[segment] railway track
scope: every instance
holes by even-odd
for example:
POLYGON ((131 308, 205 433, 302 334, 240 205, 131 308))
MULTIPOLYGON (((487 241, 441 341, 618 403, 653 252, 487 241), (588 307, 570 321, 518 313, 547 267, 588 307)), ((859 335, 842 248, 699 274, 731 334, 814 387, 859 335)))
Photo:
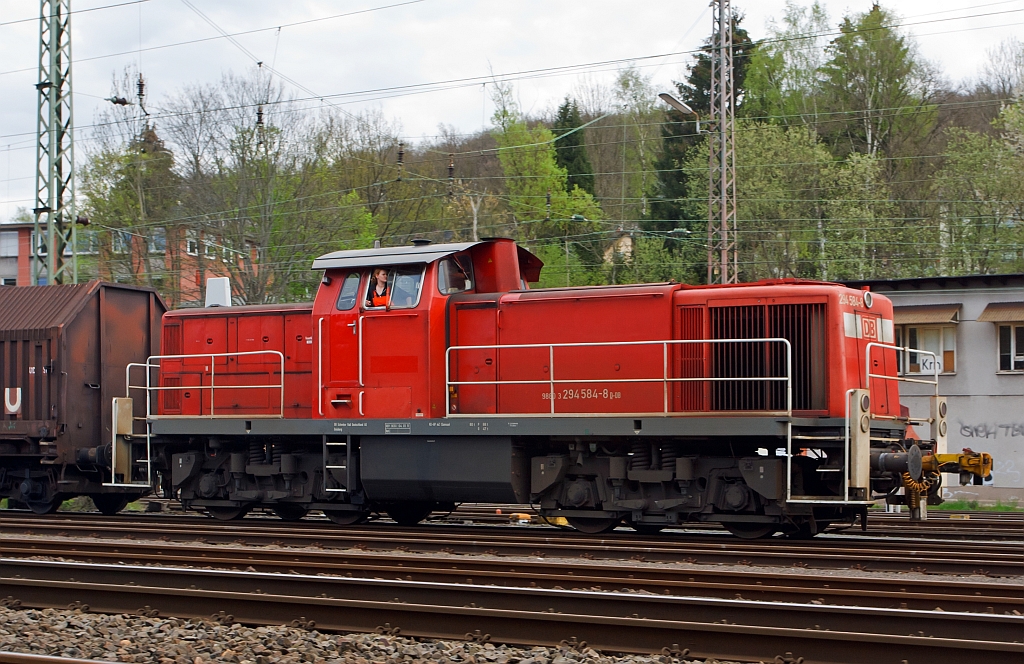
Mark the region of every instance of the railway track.
POLYGON ((430 553, 487 554, 502 556, 625 560, 797 567, 812 569, 858 569, 876 571, 915 571, 924 573, 1005 576, 1024 576, 1024 555, 1019 541, 957 541, 892 537, 878 538, 853 535, 823 536, 810 541, 748 541, 717 534, 690 534, 679 537, 645 537, 632 533, 618 532, 599 537, 535 528, 484 526, 427 526, 404 528, 382 523, 334 529, 311 523, 290 523, 267 519, 223 523, 196 517, 165 517, 150 515, 134 518, 105 518, 80 514, 57 514, 44 518, 0 515, 0 526, 6 534, 42 534, 96 538, 146 538, 177 542, 229 543, 430 553))
POLYGON ((560 560, 506 562, 478 557, 417 555, 411 556, 355 551, 338 552, 316 549, 272 549, 227 545, 214 546, 120 540, 93 540, 61 539, 45 541, 32 537, 0 537, 0 557, 46 557, 85 562, 193 566, 277 573, 325 574, 372 579, 399 579, 407 581, 537 587, 553 589, 600 590, 833 605, 991 613, 1024 612, 1024 583, 984 583, 944 580, 935 583, 888 577, 840 576, 806 573, 801 574, 747 570, 717 570, 688 566, 684 568, 618 563, 560 560))
POLYGON ((690 651, 691 656, 746 660, 801 657, 810 662, 868 662, 912 660, 1017 662, 1024 653, 1024 616, 844 606, 619 592, 450 583, 172 567, 161 567, 0 558, 0 594, 34 607, 85 606, 94 611, 117 613, 143 612, 253 624, 287 624, 341 631, 384 631, 417 637, 487 639, 505 643, 550 645, 583 641, 598 649, 621 652, 690 651))

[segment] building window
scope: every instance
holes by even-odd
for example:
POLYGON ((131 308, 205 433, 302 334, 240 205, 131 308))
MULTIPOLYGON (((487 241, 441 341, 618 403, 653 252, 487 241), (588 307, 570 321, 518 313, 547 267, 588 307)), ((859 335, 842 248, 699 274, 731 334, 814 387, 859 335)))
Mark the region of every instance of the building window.
POLYGON ((114 254, 122 254, 129 253, 131 249, 131 232, 120 230, 113 230, 111 233, 111 249, 114 254))
POLYGON ((186 235, 186 254, 193 256, 197 256, 199 252, 199 239, 197 231, 188 231, 186 235))
POLYGON ((153 228, 148 237, 148 251, 152 254, 164 254, 166 251, 166 230, 163 228, 153 228))
POLYGON ((896 345, 910 348, 911 350, 898 353, 897 366, 899 374, 918 374, 933 375, 936 371, 933 361, 938 363, 938 373, 950 374, 956 372, 956 326, 898 326, 896 330, 896 345), (930 354, 914 352, 914 349, 933 353, 935 358, 930 354))
POLYGON ((18 231, 0 231, 0 257, 18 257, 18 231))
POLYGON ((1024 371, 1024 325, 998 325, 999 347, 999 371, 1024 371))
POLYGON ((0 286, 17 286, 17 278, 2 278, 0 281, 0 286))
POLYGON ((77 234, 77 251, 79 255, 93 255, 99 253, 99 237, 97 232, 92 230, 79 230, 77 234))

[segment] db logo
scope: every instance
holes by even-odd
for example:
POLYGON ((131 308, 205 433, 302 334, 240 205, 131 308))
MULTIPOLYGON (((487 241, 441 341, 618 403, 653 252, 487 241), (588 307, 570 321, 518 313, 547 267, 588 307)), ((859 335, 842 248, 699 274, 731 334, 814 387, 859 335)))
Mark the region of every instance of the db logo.
POLYGON ((862 338, 877 339, 877 332, 876 319, 872 318, 862 318, 862 338))
POLYGON ((22 401, 21 398, 21 388, 4 388, 4 414, 9 415, 16 415, 20 414, 22 401))

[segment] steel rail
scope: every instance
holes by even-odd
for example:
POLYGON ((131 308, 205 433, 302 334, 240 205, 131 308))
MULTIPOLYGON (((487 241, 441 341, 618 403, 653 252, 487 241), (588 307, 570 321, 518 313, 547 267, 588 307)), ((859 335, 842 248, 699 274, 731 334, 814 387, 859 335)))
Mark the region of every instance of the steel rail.
POLYGON ((213 523, 205 519, 158 519, 148 523, 123 519, 99 521, 71 518, 41 518, 15 519, 0 515, 0 524, 6 532, 76 532, 88 536, 138 537, 148 533, 150 537, 181 541, 231 542, 242 540, 249 544, 315 545, 338 548, 377 548, 420 552, 489 553, 514 556, 587 557, 618 560, 630 558, 652 562, 740 563, 773 566, 790 566, 797 563, 808 568, 830 569, 853 568, 878 571, 916 571, 951 574, 981 573, 996 576, 1024 576, 1024 558, 1015 542, 951 542, 836 537, 804 541, 772 541, 713 538, 656 538, 611 534, 600 537, 553 533, 547 529, 477 526, 404 528, 386 525, 353 526, 342 529, 310 528, 268 520, 213 523))
POLYGON ((481 633, 503 643, 555 645, 564 640, 581 639, 599 650, 654 653, 664 648, 687 648, 694 654, 744 660, 766 659, 789 651, 809 662, 841 662, 848 664, 906 659, 940 661, 1018 662, 1024 653, 1024 643, 1012 641, 1024 632, 1023 616, 867 608, 605 592, 518 588, 302 575, 7 559, 0 559, 0 592, 20 600, 23 606, 55 607, 78 601, 102 613, 120 613, 144 609, 181 617, 212 616, 247 624, 297 624, 338 631, 368 631, 399 628, 404 635, 453 639, 481 633))
POLYGON ((661 568, 593 563, 570 564, 554 561, 539 563, 503 563, 470 558, 389 556, 361 553, 323 551, 314 549, 272 550, 235 546, 205 546, 127 541, 39 540, 37 538, 0 537, 0 556, 49 556, 88 562, 114 562, 137 565, 163 564, 189 566, 207 566, 265 572, 298 572, 312 574, 357 575, 363 578, 401 578, 407 580, 456 583, 471 579, 476 583, 579 589, 599 589, 608 588, 664 594, 686 594, 708 597, 931 610, 1001 613, 1024 610, 1024 584, 952 582, 944 580, 941 585, 912 580, 760 573, 752 571, 712 572, 696 569, 661 568))
POLYGON ((9 651, 0 651, 0 664, 103 664, 110 660, 83 659, 46 655, 21 653, 9 651))

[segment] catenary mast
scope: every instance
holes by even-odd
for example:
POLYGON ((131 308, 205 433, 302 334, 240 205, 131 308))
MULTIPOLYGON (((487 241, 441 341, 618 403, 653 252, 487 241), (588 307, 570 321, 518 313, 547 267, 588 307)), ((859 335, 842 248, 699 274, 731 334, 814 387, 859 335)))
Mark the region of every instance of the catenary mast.
POLYGON ((38 84, 37 157, 34 255, 36 259, 34 283, 40 284, 44 263, 46 268, 46 283, 78 283, 75 219, 75 210, 70 15, 70 0, 41 0, 39 75, 38 84))
POLYGON ((711 61, 709 159, 708 253, 707 282, 728 284, 738 282, 738 267, 736 233, 735 159, 734 140, 734 107, 735 95, 732 38, 732 13, 730 0, 712 0, 714 28, 711 61))

